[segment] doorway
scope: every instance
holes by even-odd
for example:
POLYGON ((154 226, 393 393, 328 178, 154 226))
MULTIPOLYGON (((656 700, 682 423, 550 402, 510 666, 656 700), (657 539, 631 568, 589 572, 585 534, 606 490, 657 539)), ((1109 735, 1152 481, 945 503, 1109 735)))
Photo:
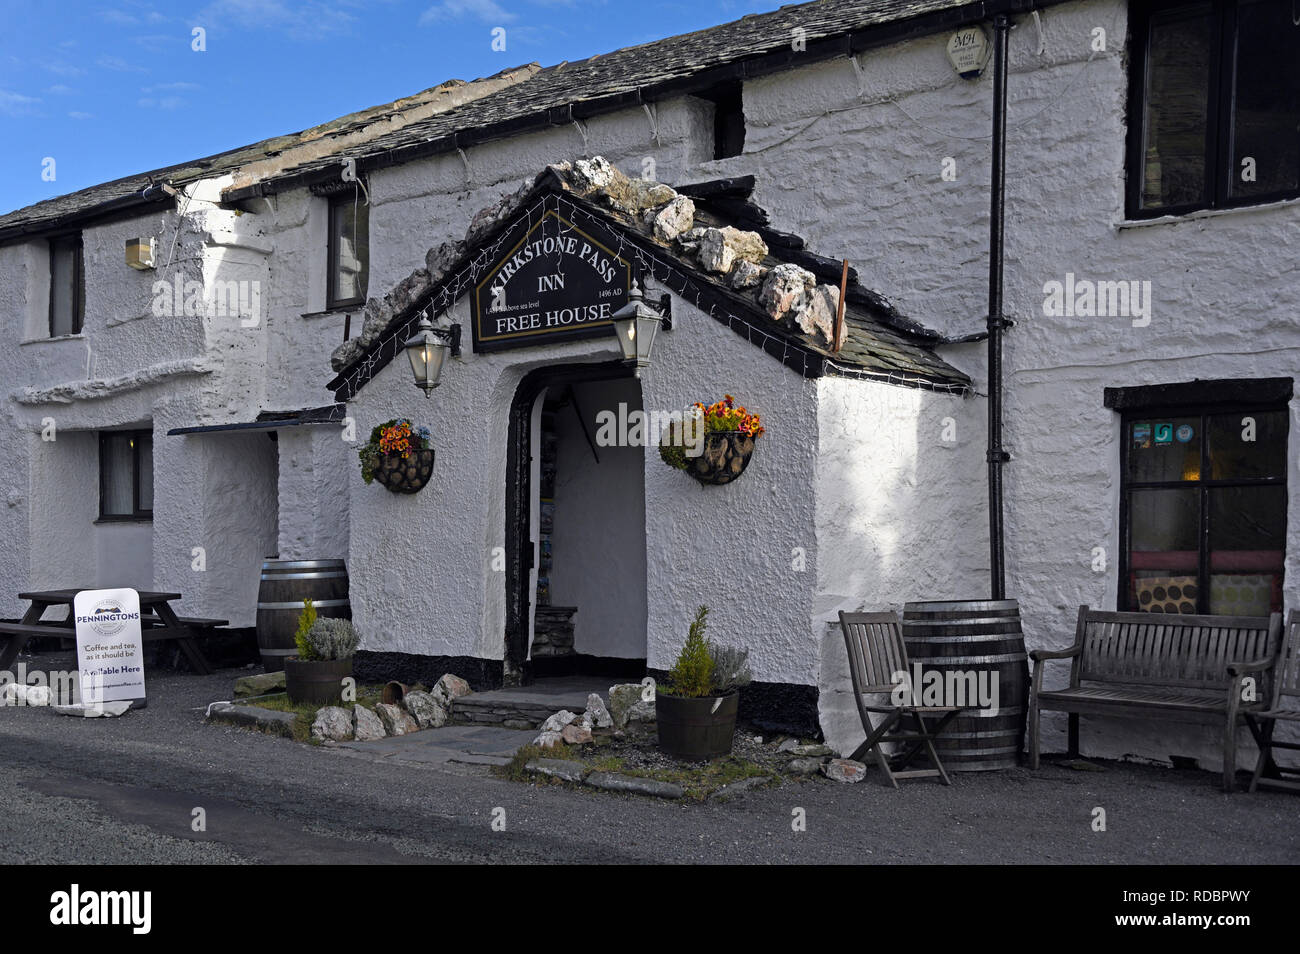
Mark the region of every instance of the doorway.
POLYGON ((641 410, 640 384, 620 361, 599 364, 549 367, 529 373, 519 385, 511 407, 507 462, 506 513, 506 616, 504 676, 506 685, 527 684, 537 677, 582 675, 639 678, 645 672, 647 603, 644 498, 644 447, 609 437, 625 433, 617 428, 601 430, 600 423, 641 410))

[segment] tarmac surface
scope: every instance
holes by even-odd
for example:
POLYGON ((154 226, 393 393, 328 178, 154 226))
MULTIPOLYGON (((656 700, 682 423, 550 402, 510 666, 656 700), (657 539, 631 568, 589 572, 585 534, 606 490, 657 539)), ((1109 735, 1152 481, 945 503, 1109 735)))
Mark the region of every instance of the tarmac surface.
POLYGON ((236 669, 208 676, 152 671, 148 677, 149 706, 115 719, 76 719, 38 708, 0 707, 0 800, 0 842, 6 862, 153 863, 553 863, 557 862, 872 863, 1247 864, 1300 862, 1300 801, 1286 793, 1222 794, 1214 773, 1098 761, 1099 771, 1081 771, 1049 764, 1040 769, 958 775, 947 789, 927 779, 889 790, 873 774, 854 786, 813 779, 750 792, 724 803, 681 802, 506 781, 455 752, 497 757, 510 741, 491 732, 432 730, 365 748, 312 746, 238 727, 203 722, 208 703, 229 698, 236 669), (1105 809, 1106 831, 1094 831, 1095 808, 1105 809))

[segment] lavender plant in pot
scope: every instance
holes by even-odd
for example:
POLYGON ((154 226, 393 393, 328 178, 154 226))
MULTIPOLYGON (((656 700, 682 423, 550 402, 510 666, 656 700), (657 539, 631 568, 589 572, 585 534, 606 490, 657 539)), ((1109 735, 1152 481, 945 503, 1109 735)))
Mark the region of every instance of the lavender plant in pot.
POLYGON ((352 657, 360 640, 349 620, 330 618, 317 618, 309 600, 308 605, 300 619, 296 640, 299 655, 285 659, 285 675, 286 691, 291 702, 328 705, 341 703, 344 680, 352 677, 352 657))
POLYGON ((656 720, 660 748, 674 757, 694 760, 712 759, 730 754, 738 709, 739 689, 753 679, 747 661, 748 651, 715 644, 706 637, 708 607, 700 606, 690 627, 687 639, 670 673, 656 692, 656 720))

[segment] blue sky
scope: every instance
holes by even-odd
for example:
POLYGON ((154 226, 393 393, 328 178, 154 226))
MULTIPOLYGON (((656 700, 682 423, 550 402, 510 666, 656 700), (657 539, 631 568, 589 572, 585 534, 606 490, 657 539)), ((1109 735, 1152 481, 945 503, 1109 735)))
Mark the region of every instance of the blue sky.
POLYGON ((781 6, 780 0, 715 0, 709 3, 642 0, 373 0, 209 0, 188 6, 168 0, 121 0, 115 3, 0 1, 0 213, 133 173, 192 159, 303 128, 425 89, 451 78, 473 79, 533 60, 548 65, 711 26, 781 6), (506 51, 491 49, 494 27, 505 28, 506 51), (193 50, 195 27, 203 29, 204 51, 193 50), (52 157, 54 181, 41 178, 52 157))

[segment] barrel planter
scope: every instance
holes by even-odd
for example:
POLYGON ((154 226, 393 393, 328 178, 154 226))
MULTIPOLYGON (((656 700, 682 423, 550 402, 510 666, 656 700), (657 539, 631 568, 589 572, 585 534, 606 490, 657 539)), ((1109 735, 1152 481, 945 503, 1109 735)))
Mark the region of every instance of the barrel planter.
POLYGON ((689 697, 673 696, 658 692, 655 701, 659 747, 673 757, 689 760, 703 760, 721 757, 731 752, 737 716, 739 694, 734 692, 720 697, 689 697))
POLYGON ((753 436, 739 431, 711 431, 706 433, 702 453, 696 457, 686 456, 686 472, 700 483, 706 485, 726 484, 738 478, 745 470, 753 454, 755 443, 753 436))
POLYGON ((256 617, 258 644, 264 668, 268 672, 284 671, 284 659, 297 653, 294 638, 304 599, 312 599, 318 616, 350 619, 349 582, 344 560, 306 560, 300 561, 266 560, 262 566, 256 617))
POLYGON ((434 449, 413 450, 404 457, 398 454, 388 454, 383 456, 379 465, 374 474, 374 478, 393 493, 414 494, 423 488, 431 478, 434 462, 434 449))
POLYGON ((978 707, 978 700, 967 700, 974 708, 954 718, 935 743, 946 768, 957 771, 984 771, 1014 767, 1022 750, 1027 712, 1029 674, 1018 605, 1016 600, 914 601, 904 605, 902 632, 911 665, 920 665, 923 671, 975 673, 983 686, 986 678, 998 684, 998 710, 996 716, 978 707))
POLYGON ((343 680, 352 676, 352 659, 308 661, 288 656, 283 663, 286 680, 286 692, 291 702, 321 705, 339 705, 342 701, 343 680))

